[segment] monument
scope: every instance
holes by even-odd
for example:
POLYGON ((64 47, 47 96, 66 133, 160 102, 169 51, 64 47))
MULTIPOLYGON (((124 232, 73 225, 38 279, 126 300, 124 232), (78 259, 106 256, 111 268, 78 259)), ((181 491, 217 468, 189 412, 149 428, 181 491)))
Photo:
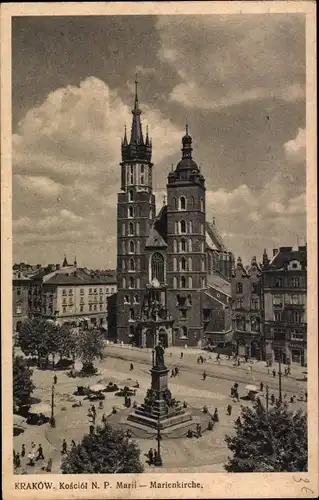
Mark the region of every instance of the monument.
POLYGON ((133 411, 127 418, 128 421, 137 423, 151 428, 162 429, 179 425, 192 420, 192 415, 183 407, 182 403, 175 400, 172 396, 171 392, 168 387, 168 370, 165 365, 164 358, 164 348, 158 344, 152 352, 151 387, 147 392, 144 402, 133 411))

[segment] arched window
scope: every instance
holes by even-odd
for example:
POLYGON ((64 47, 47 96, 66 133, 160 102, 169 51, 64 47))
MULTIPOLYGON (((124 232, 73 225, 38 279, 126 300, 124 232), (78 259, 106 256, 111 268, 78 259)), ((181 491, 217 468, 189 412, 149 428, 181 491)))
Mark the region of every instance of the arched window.
POLYGON ((205 271, 205 257, 202 257, 201 260, 201 270, 204 271, 205 271))
POLYGON ((131 277, 129 279, 129 288, 134 288, 134 279, 135 278, 131 277))
POLYGON ((188 251, 191 252, 192 252, 192 239, 189 239, 188 242, 188 251))
POLYGON ((176 277, 173 277, 173 288, 176 289, 178 288, 178 284, 177 279, 176 277))
POLYGON ((130 320, 134 320, 134 309, 130 308, 129 313, 129 318, 130 320))
POLYGON ((178 234, 179 232, 179 226, 177 221, 175 221, 175 233, 178 234))
POLYGON ((134 235, 134 226, 133 222, 130 222, 129 225, 129 235, 134 235))
POLYGON ((202 235, 204 235, 204 231, 205 233, 204 229, 204 225, 202 222, 200 226, 201 234, 202 235))
POLYGON ((130 302, 129 297, 130 296, 126 295, 124 297, 124 303, 129 303, 130 302))
POLYGON ((122 222, 122 236, 125 236, 126 232, 125 222, 122 222))
POLYGON ((136 288, 140 289, 140 279, 138 276, 136 279, 136 288))
POLYGON ((200 200, 200 208, 201 212, 204 212, 204 201, 202 197, 200 200))
POLYGON ((177 253, 178 252, 177 245, 177 241, 178 240, 174 239, 173 244, 173 249, 174 253, 177 253))
POLYGON ((181 234, 185 234, 186 232, 186 222, 185 220, 181 220, 180 223, 180 232, 181 234))
POLYGON ((139 235, 140 225, 140 223, 138 222, 136 222, 136 235, 139 235))
POLYGON ((186 271, 186 259, 183 257, 180 262, 180 268, 182 271, 186 271))
POLYGON ((184 276, 182 276, 180 280, 181 282, 181 288, 186 288, 186 280, 184 276))
POLYGON ((125 271, 126 265, 125 266, 125 261, 123 258, 122 263, 122 270, 125 271))
POLYGON ((130 165, 130 184, 134 184, 134 170, 133 165, 130 165))
POLYGON ((177 259, 178 258, 174 257, 173 262, 173 270, 176 271, 177 271, 177 259))
POLYGON ((137 240, 136 245, 137 254, 138 253, 140 253, 140 240, 137 240))
POLYGON ((192 233, 192 221, 189 221, 188 224, 188 232, 191 233, 192 233))
POLYGON ((127 286, 127 282, 125 277, 123 277, 122 280, 122 287, 124 290, 127 286))
POLYGON ((141 175, 140 180, 141 185, 144 185, 144 175, 141 175))
POLYGON ((134 195, 133 190, 129 190, 129 201, 132 202, 133 200, 134 195))
POLYGON ((184 196, 182 196, 181 198, 180 196, 179 203, 180 210, 186 210, 186 200, 184 196))
POLYGON ((177 207, 177 201, 175 197, 173 197, 172 200, 172 208, 175 210, 177 207))
POLYGON ((133 218, 134 216, 134 211, 133 206, 129 206, 128 209, 128 216, 129 218, 133 218))
POLYGON ((140 269, 140 259, 141 258, 137 257, 136 262, 136 269, 139 273, 140 269))
POLYGON ((191 196, 188 201, 189 208, 194 208, 194 198, 195 197, 191 196))
POLYGON ((129 241, 129 253, 134 253, 135 251, 134 241, 130 240, 132 241, 129 241))
POLYGON ((192 257, 188 257, 188 271, 192 271, 192 257))
POLYGON ((188 294, 187 297, 189 305, 192 305, 192 298, 190 294, 188 294))
POLYGON ((186 252, 186 240, 184 239, 182 239, 180 243, 181 252, 186 252))
POLYGON ((129 270, 133 272, 135 271, 135 263, 134 258, 130 258, 129 265, 129 270))
POLYGON ((140 296, 136 295, 134 297, 134 301, 137 305, 139 302, 139 297, 140 296))
POLYGON ((163 255, 158 252, 157 252, 152 255, 151 264, 151 280, 156 279, 161 283, 165 282, 164 281, 164 259, 163 255))
POLYGON ((125 254, 126 252, 126 250, 125 241, 122 241, 122 254, 125 254))
POLYGON ((192 284, 192 277, 188 277, 188 288, 190 288, 191 289, 193 285, 192 284))

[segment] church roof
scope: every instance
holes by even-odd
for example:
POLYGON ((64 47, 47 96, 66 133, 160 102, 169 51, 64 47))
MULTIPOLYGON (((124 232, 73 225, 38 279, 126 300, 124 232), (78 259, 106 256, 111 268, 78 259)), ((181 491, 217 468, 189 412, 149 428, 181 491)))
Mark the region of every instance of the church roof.
POLYGON ((225 252, 229 251, 225 245, 220 234, 215 222, 211 223, 206 221, 206 227, 205 225, 206 235, 206 244, 213 250, 217 250, 225 252))
POLYGON ((215 272, 207 275, 207 283, 209 287, 212 287, 224 294, 229 296, 230 298, 231 294, 231 283, 220 275, 215 272))
POLYGON ((145 246, 147 248, 167 248, 167 205, 163 206, 158 215, 155 219, 151 228, 149 236, 145 246))

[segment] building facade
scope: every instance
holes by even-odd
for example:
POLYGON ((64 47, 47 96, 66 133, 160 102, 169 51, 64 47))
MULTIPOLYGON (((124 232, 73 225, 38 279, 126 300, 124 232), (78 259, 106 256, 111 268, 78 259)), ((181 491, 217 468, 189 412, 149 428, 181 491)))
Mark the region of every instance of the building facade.
POLYGON ((273 256, 270 261, 265 251, 263 265, 264 322, 265 334, 265 354, 268 359, 277 360, 281 357, 284 363, 297 362, 304 366, 307 362, 307 246, 294 247, 282 247, 273 251, 273 256))
POLYGON ((136 91, 130 138, 128 142, 126 130, 122 141, 121 184, 121 191, 118 196, 117 255, 117 283, 118 287, 116 312, 117 322, 117 335, 120 341, 145 346, 153 345, 160 339, 164 345, 201 345, 205 340, 203 309, 204 294, 207 289, 207 276, 221 270, 229 277, 233 257, 223 243, 216 226, 210 227, 206 220, 205 180, 192 155, 192 139, 188 132, 188 125, 182 140, 182 156, 176 167, 168 174, 166 200, 157 215, 152 183, 152 144, 147 132, 144 140, 141 122, 141 114, 136 91))
POLYGON ((232 309, 232 322, 234 334, 234 342, 236 346, 236 351, 238 355, 252 357, 259 359, 264 359, 263 332, 263 318, 262 269, 261 265, 257 263, 256 257, 253 257, 250 266, 244 267, 240 256, 237 260, 237 264, 233 271, 231 283, 232 309))

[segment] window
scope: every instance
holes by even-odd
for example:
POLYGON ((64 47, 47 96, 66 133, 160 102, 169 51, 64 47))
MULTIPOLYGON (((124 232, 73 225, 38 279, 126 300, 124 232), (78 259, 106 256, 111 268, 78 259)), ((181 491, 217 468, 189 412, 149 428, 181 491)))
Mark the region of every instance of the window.
POLYGON ((137 253, 140 253, 140 240, 137 240, 136 245, 136 249, 137 253))
POLYGON ((186 232, 186 222, 185 220, 181 220, 179 224, 180 232, 181 234, 185 234, 186 232))
POLYGON ((242 309, 243 307, 243 299, 238 299, 237 302, 237 309, 242 309))
MULTIPOLYGON (((114 288, 111 288, 111 293, 114 293, 114 288)), ((107 290, 108 290, 108 289, 107 288, 107 290)))
POLYGON ((129 303, 129 296, 125 295, 124 298, 124 303, 129 303))
POLYGON ((123 239, 122 244, 122 254, 125 254, 126 253, 126 249, 125 242, 123 239))
POLYGON ((175 276, 173 279, 173 287, 174 289, 178 288, 178 284, 177 279, 175 276))
POLYGON ((16 312, 17 314, 21 314, 22 313, 22 309, 21 305, 18 305, 16 308, 16 312))
POLYGON ((205 271, 205 257, 201 257, 201 270, 204 271, 205 271))
POLYGON ((292 311, 290 317, 290 322, 295 323, 302 323, 303 321, 303 313, 299 311, 292 311))
POLYGON ((191 196, 188 201, 189 208, 194 208, 194 198, 195 197, 191 196))
POLYGON ((70 294, 68 295, 72 295, 73 293, 72 289, 69 289, 68 293, 70 294))
POLYGON ((131 277, 129 279, 129 288, 134 288, 134 279, 135 278, 131 277))
POLYGON ((125 277, 123 277, 122 280, 122 288, 124 288, 124 290, 127 286, 127 281, 125 277))
POLYGON ((101 302, 103 302, 103 297, 104 296, 100 295, 99 300, 101 302))
POLYGON ((129 233, 127 234, 131 235, 134 235, 134 225, 131 221, 129 224, 129 233))
POLYGON ((134 258, 130 258, 129 265, 129 269, 131 272, 135 272, 135 263, 134 258))
POLYGON ((126 264, 124 258, 122 261, 122 269, 124 272, 126 268, 126 264))
POLYGON ((89 288, 89 294, 92 294, 92 288, 89 288))
POLYGON ((188 277, 188 288, 192 288, 192 277, 188 277))
POLYGON ((186 271, 186 259, 183 257, 180 262, 180 270, 182 271, 186 271))
POLYGON ((180 312, 180 318, 183 319, 187 319, 187 310, 185 309, 181 309, 180 312))
POLYGON ((292 279, 291 286, 294 288, 300 288, 300 277, 293 277, 292 279))
POLYGON ((275 278, 274 286, 277 288, 282 288, 283 286, 283 278, 279 277, 275 278))
POLYGON ((129 318, 130 320, 134 320, 134 311, 131 307, 129 311, 129 318))
POLYGON ((192 241, 190 238, 188 241, 188 251, 191 252, 192 252, 192 241))
POLYGON ((141 173, 144 173, 144 165, 142 164, 140 168, 141 168, 141 173))
POLYGON ((260 318, 256 317, 252 317, 251 320, 251 331, 254 332, 259 332, 260 330, 260 318))
POLYGON ((140 296, 136 295, 134 297, 134 301, 137 305, 139 302, 139 297, 140 296))
POLYGON ((179 334, 179 339, 187 339, 188 337, 187 331, 187 327, 186 326, 182 326, 182 328, 181 326, 179 332, 180 336, 179 334))
POLYGON ((201 288, 205 288, 206 286, 206 281, 204 277, 202 277, 201 280, 201 288))
POLYGON ((257 299, 252 299, 251 302, 251 309, 256 310, 260 309, 259 308, 259 300, 257 299))
POLYGON ((133 206, 129 206, 128 209, 128 216, 129 218, 133 218, 134 216, 134 211, 133 206))
POLYGON ((172 200, 172 207, 175 211, 177 207, 177 202, 175 197, 173 197, 172 200))
POLYGON ((177 271, 177 259, 175 256, 173 259, 173 271, 177 271))
POLYGON ((136 279, 136 288, 140 289, 140 279, 138 276, 136 279))
POLYGON ((202 222, 200 225, 200 234, 203 235, 205 234, 204 225, 202 222))
POLYGON ((158 252, 157 252, 152 255, 151 264, 151 280, 156 279, 161 283, 165 282, 164 281, 164 259, 163 255, 158 252))
POLYGON ((181 288, 186 288, 186 280, 184 276, 182 276, 180 280, 181 286, 181 288))
POLYGON ((303 341, 304 337, 304 333, 297 330, 293 329, 291 331, 291 340, 303 341))
POLYGON ((80 299, 80 303, 83 304, 84 304, 84 300, 82 296, 80 299))
POLYGON ((258 284, 256 283, 252 283, 252 293, 257 294, 258 292, 258 284))
POLYGON ((144 182, 144 175, 141 175, 140 180, 140 182, 143 186, 144 182))
POLYGON ((62 310, 65 315, 66 312, 66 307, 63 307, 62 310))
POLYGON ((130 190, 129 193, 129 201, 132 202, 133 200, 134 195, 133 190, 130 190))
POLYGON ((133 165, 130 165, 130 184, 133 184, 134 182, 134 172, 133 165))
POLYGON ((139 235, 140 225, 140 223, 138 222, 136 222, 136 235, 139 235))
POLYGON ((80 295, 84 295, 84 289, 80 289, 80 295))
POLYGON ((63 298, 62 303, 65 304, 67 303, 67 299, 65 298, 63 298))
POLYGON ((186 210, 186 200, 184 196, 181 196, 179 202, 180 210, 186 210))
POLYGON ((243 316, 237 316, 236 319, 236 329, 241 331, 245 331, 246 330, 246 326, 245 319, 243 316))
POLYGON ((238 294, 242 294, 243 292, 243 284, 241 283, 237 283, 236 286, 236 293, 238 294))
POLYGON ((97 309, 97 304, 94 304, 94 311, 98 310, 97 309))
POLYGON ((291 295, 291 304, 296 305, 302 305, 303 303, 303 296, 299 294, 295 294, 291 295))
POLYGON ((101 304, 99 306, 101 312, 103 309, 103 304, 101 304))
POLYGON ((63 289, 62 294, 65 295, 66 295, 66 289, 63 289))
POLYGON ((83 312, 84 308, 84 306, 82 305, 80 305, 80 312, 83 312))
POLYGON ((71 297, 69 300, 69 305, 73 305, 73 300, 71 297))
POLYGON ((184 239, 182 239, 180 243, 180 246, 181 252, 186 252, 186 240, 184 239))
POLYGON ((274 321, 277 322, 282 322, 283 319, 283 315, 281 311, 274 311, 274 321))
POLYGON ((275 306, 282 307, 283 303, 283 300, 282 295, 278 295, 278 294, 273 296, 273 306, 275 306))
POLYGON ((104 293, 103 292, 103 288, 100 288, 99 291, 100 294, 104 293))
POLYGON ((97 294, 97 289, 95 287, 94 292, 94 294, 97 294))
POLYGON ((21 290, 19 287, 17 290, 17 295, 20 296, 21 294, 21 290))
POLYGON ((173 252, 176 253, 178 252, 177 245, 177 241, 175 238, 173 241, 173 252))
POLYGON ((190 233, 191 235, 192 231, 192 221, 189 221, 188 224, 188 233, 190 233))
POLYGON ((200 200, 200 208, 201 212, 204 212, 204 201, 202 197, 200 200))
POLYGON ((192 305, 192 298, 190 294, 187 295, 188 304, 191 305, 192 305))
POLYGON ((192 271, 192 257, 188 257, 188 271, 192 271))
POLYGON ((295 263, 293 263, 292 266, 293 269, 297 269, 298 265, 295 263))
POLYGON ((122 236, 125 236, 126 232, 126 227, 125 222, 122 222, 122 236))
POLYGON ((134 241, 130 240, 132 241, 129 241, 129 253, 134 253, 135 250, 134 241))

